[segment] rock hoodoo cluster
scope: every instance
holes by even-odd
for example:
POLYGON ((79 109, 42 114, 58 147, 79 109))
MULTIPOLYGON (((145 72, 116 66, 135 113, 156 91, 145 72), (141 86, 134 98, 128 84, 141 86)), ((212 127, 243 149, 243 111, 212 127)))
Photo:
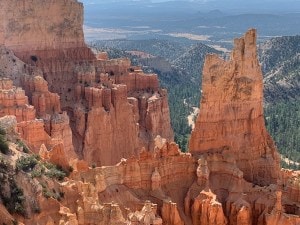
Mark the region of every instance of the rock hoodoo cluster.
MULTIPOLYGON (((89 164, 102 165, 111 165, 119 162, 122 157, 126 158, 137 153, 142 146, 149 150, 154 147, 154 138, 158 135, 173 141, 173 133, 170 123, 169 110, 166 91, 160 88, 157 75, 153 74, 145 74, 138 68, 132 67, 128 59, 109 60, 106 54, 101 53, 97 56, 85 45, 82 28, 83 22, 83 5, 75 1, 60 1, 56 0, 45 3, 40 1, 19 1, 1 2, 1 10, 5 11, 6 16, 1 18, 0 35, 0 44, 13 51, 16 56, 24 62, 26 66, 35 72, 39 70, 44 79, 20 76, 13 80, 15 84, 22 86, 37 111, 37 117, 49 121, 50 117, 62 110, 67 112, 64 117, 70 124, 72 131, 72 137, 67 145, 72 145, 78 157, 86 160, 89 164), (56 94, 48 94, 47 81, 50 91, 56 94)), ((9 74, 10 78, 16 78, 9 74)))
MULTIPOLYGON (((23 216, 16 213, 11 215, 6 209, 1 194, 0 211, 0 222, 6 224, 15 223, 47 225, 61 224, 78 225, 110 224, 159 225, 300 225, 300 172, 280 170, 278 152, 264 125, 262 102, 262 76, 256 53, 256 30, 250 30, 241 38, 236 40, 230 61, 225 61, 216 55, 207 55, 203 73, 203 96, 199 115, 190 140, 190 153, 181 153, 173 138, 166 90, 160 89, 157 74, 144 74, 138 67, 133 67, 128 59, 109 60, 106 53, 94 54, 85 44, 82 30, 83 6, 75 0, 27 1, 0 1, 0 10, 6 14, 0 18, 0 126, 11 131, 28 146, 33 153, 39 154, 41 159, 61 166, 66 170, 72 168, 68 177, 59 182, 42 174, 33 176, 23 171, 15 172, 15 183, 23 188, 26 212, 23 216)), ((16 144, 11 142, 11 161, 27 154, 17 150, 16 144)), ((0 169, 1 180, 4 175, 0 169)))

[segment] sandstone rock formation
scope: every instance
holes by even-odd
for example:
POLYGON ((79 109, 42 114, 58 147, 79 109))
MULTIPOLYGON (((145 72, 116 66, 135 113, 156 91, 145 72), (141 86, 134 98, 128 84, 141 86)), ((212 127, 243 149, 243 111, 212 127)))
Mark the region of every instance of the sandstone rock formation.
POLYGON ((295 208, 291 207, 298 200, 295 184, 299 182, 299 178, 286 171, 279 171, 279 157, 275 146, 264 125, 262 103, 263 96, 262 89, 262 76, 256 55, 256 31, 252 29, 247 32, 244 37, 235 40, 235 45, 229 62, 224 60, 215 55, 207 56, 203 71, 203 80, 202 97, 199 115, 190 140, 190 152, 199 159, 197 173, 198 180, 191 186, 185 199, 185 213, 191 216, 194 224, 298 224, 299 214, 295 208), (289 180, 287 184, 285 178, 289 180))
POLYGON ((175 225, 188 224, 198 225, 202 224, 213 225, 250 225, 254 224, 261 225, 277 224, 282 225, 286 224, 297 225, 300 219, 298 203, 299 190, 299 173, 284 172, 285 176, 281 183, 264 186, 258 186, 248 182, 243 177, 243 173, 238 167, 233 155, 229 153, 225 154, 219 153, 207 153, 202 155, 198 162, 189 154, 181 153, 175 143, 168 143, 165 139, 157 138, 155 148, 153 152, 142 151, 138 158, 124 159, 115 166, 90 168, 85 171, 75 170, 69 178, 59 185, 60 190, 64 195, 60 202, 53 199, 47 205, 42 196, 38 202, 41 213, 27 219, 23 223, 28 224, 38 223, 43 224, 55 224, 59 223, 68 224, 165 224, 175 225), (285 186, 284 181, 291 184, 285 186), (292 186, 294 191, 291 197, 292 186))
POLYGON ((40 76, 23 76, 21 80, 23 86, 27 95, 30 99, 32 104, 37 110, 37 117, 46 119, 48 113, 49 116, 50 115, 54 114, 61 113, 60 100, 60 98, 58 94, 49 92, 48 87, 48 83, 40 76))
POLYGON ((245 36, 234 41, 234 48, 228 62, 215 55, 208 55, 206 58, 203 71, 202 88, 202 96, 200 112, 194 129, 191 136, 189 147, 191 153, 200 153, 216 151, 228 151, 235 154, 238 166, 244 174, 244 178, 248 181, 263 185, 275 183, 279 175, 279 157, 274 144, 264 125, 263 109, 262 105, 263 97, 263 86, 261 69, 257 59, 256 48, 256 30, 249 30, 245 36))
POLYGON ((28 104, 28 98, 25 94, 24 90, 20 88, 16 88, 13 84, 12 80, 5 78, 0 80, 0 95, 1 117, 5 119, 8 115, 15 116, 17 124, 14 127, 33 152, 38 153, 43 145, 48 160, 57 164, 67 167, 71 159, 77 158, 72 143, 72 133, 69 124, 69 118, 66 112, 61 113, 60 111, 59 96, 48 91, 47 84, 43 78, 38 76, 34 77, 31 77, 28 87, 31 88, 29 92, 31 95, 32 101, 36 107, 28 104), (36 108, 41 117, 45 119, 36 119, 36 108))
POLYGON ((130 83, 128 86, 121 83, 117 84, 117 76, 108 78, 108 75, 100 74, 101 80, 98 87, 92 87, 96 82, 96 75, 92 73, 88 76, 78 75, 78 83, 76 87, 76 98, 78 102, 74 107, 75 129, 75 134, 81 143, 77 142, 77 146, 82 146, 82 150, 83 158, 90 163, 94 163, 98 165, 110 165, 118 162, 122 158, 137 154, 137 150, 141 147, 148 149, 153 148, 153 140, 157 135, 161 135, 169 140, 173 140, 173 133, 170 124, 169 110, 166 91, 160 89, 156 86, 157 81, 153 87, 150 80, 157 79, 157 75, 151 75, 128 73, 127 77, 133 77, 134 82, 130 83), (147 81, 145 86, 142 82, 140 86, 138 77, 147 81), (144 89, 148 86, 151 91, 144 89), (94 122, 99 120, 99 124, 94 122))
MULTIPOLYGON (((13 132, 17 131, 33 153, 39 153, 42 159, 62 165, 65 169, 72 164, 73 171, 69 177, 59 182, 44 176, 34 177, 24 172, 18 172, 15 176, 16 183, 24 190, 26 216, 11 215, 0 205, 1 222, 8 223, 13 218, 25 224, 53 225, 57 224, 88 225, 92 224, 187 225, 298 225, 300 221, 300 173, 286 170, 280 171, 278 153, 264 126, 262 104, 262 78, 256 55, 256 30, 249 30, 244 37, 235 40, 235 46, 230 61, 225 61, 214 55, 208 56, 204 67, 203 94, 200 112, 190 143, 190 153, 181 153, 176 143, 170 142, 173 138, 166 91, 159 88, 159 83, 156 74, 145 74, 137 67, 133 67, 128 59, 109 60, 106 53, 95 55, 84 43, 82 28, 82 4, 74 0, 28 1, 0 1, 0 9, 6 16, 0 18, 0 32, 1 56, 0 71, 7 79, 0 79, 0 91, 1 117, 0 122, 13 132)), ((15 148, 10 155, 4 156, 14 164, 15 158, 23 154, 15 148)), ((12 150, 16 144, 9 143, 12 150)))
MULTIPOLYGON (((149 150, 153 148, 154 138, 159 135, 172 141, 174 137, 170 123, 169 110, 166 91, 160 89, 158 79, 155 74, 145 74, 138 68, 132 67, 128 59, 109 60, 106 54, 100 53, 96 56, 85 44, 82 30, 83 20, 83 6, 75 0, 52 1, 45 4, 35 0, 22 3, 18 1, 1 2, 1 10, 7 11, 7 16, 1 19, 1 29, 0 43, 6 47, 13 50, 17 57, 29 65, 28 67, 38 68, 46 82, 41 78, 26 76, 19 82, 29 97, 30 103, 35 106, 39 118, 49 121, 51 116, 61 112, 61 108, 69 114, 72 131, 72 142, 78 157, 87 160, 89 164, 110 165, 117 163, 121 158, 136 155, 139 148, 144 147, 149 150), (50 91, 48 93, 47 81, 50 91)), ((19 85, 18 80, 14 84, 19 85)))
POLYGON ((0 44, 7 46, 16 52, 20 53, 26 51, 30 52, 37 50, 68 48, 85 46, 84 42, 82 26, 83 22, 83 5, 75 0, 62 1, 58 0, 44 2, 31 0, 32 1, 22 1, 14 0, 9 2, 5 1, 0 1, 1 14, 6 16, 1 17, 0 22, 0 44))
MULTIPOLYGON (((139 156, 139 158, 123 159, 120 163, 115 166, 91 168, 84 171, 74 170, 70 178, 61 183, 59 188, 59 192, 64 193, 63 198, 59 202, 53 199, 48 200, 48 204, 42 196, 36 201, 41 213, 32 216, 24 221, 25 224, 77 224, 81 225, 90 224, 152 224, 163 225, 161 224, 179 225, 184 224, 182 217, 183 213, 183 209, 180 205, 183 200, 186 191, 193 181, 196 167, 195 161, 190 154, 181 153, 176 144, 167 142, 162 139, 163 144, 155 149, 152 153, 144 150, 139 156), (158 180, 152 178, 155 173, 160 173, 161 181, 157 190, 152 188, 158 180)), ((47 181, 49 189, 53 188, 57 188, 56 184, 47 181)), ((38 195, 42 194, 38 191, 38 195)))
POLYGON ((0 79, 0 103, 1 107, 0 114, 1 117, 8 115, 15 115, 16 117, 18 122, 23 121, 34 120, 35 118, 35 112, 36 114, 34 107, 33 107, 29 105, 27 96, 25 95, 25 91, 20 88, 17 88, 13 86, 13 82, 11 80, 7 79, 0 79))

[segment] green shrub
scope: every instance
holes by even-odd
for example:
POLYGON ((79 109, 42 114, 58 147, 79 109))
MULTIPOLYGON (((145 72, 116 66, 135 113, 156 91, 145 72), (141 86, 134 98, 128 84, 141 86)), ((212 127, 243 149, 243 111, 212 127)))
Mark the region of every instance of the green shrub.
POLYGON ((47 171, 45 173, 46 176, 50 178, 54 178, 60 181, 62 181, 69 173, 69 171, 65 171, 61 166, 52 164, 53 163, 45 162, 43 164, 47 169, 47 171))
POLYGON ((41 177, 44 172, 44 168, 35 167, 32 171, 31 173, 31 177, 33 178, 37 177, 41 177))
POLYGON ((47 198, 47 199, 53 197, 53 193, 49 190, 47 188, 43 188, 42 190, 43 196, 47 198))
POLYGON ((16 213, 20 214, 24 216, 25 214, 24 202, 25 198, 23 192, 23 190, 17 186, 15 182, 14 181, 10 183, 10 197, 3 197, 3 202, 5 206, 10 213, 16 213))
POLYGON ((7 171, 8 167, 8 163, 1 157, 0 158, 0 171, 7 171))
POLYGON ((42 191, 44 197, 48 199, 49 198, 53 198, 59 201, 61 200, 61 198, 60 194, 56 193, 55 189, 52 190, 52 191, 47 188, 43 188, 42 191))
POLYGON ((37 155, 31 155, 27 157, 22 156, 17 160, 16 165, 17 170, 21 170, 25 172, 30 172, 32 178, 36 177, 40 177, 43 175, 47 176, 47 177, 56 179, 60 181, 62 181, 69 173, 69 171, 64 171, 64 169, 60 166, 58 166, 48 162, 42 162, 40 161, 40 157, 37 155))
POLYGON ((49 169, 49 170, 45 172, 45 175, 50 178, 54 178, 60 181, 61 181, 66 177, 66 173, 62 170, 61 170, 56 167, 56 168, 49 169))
POLYGON ((5 135, 4 137, 1 133, 0 136, 0 149, 1 153, 6 154, 10 153, 9 152, 9 147, 5 138, 5 135))
POLYGON ((21 149, 22 147, 23 152, 25 153, 29 153, 29 149, 21 140, 17 140, 17 144, 21 149))
POLYGON ((4 128, 0 127, 0 135, 5 136, 6 134, 6 132, 4 128))
POLYGON ((27 172, 31 171, 38 163, 38 160, 36 155, 31 155, 27 157, 21 156, 22 157, 18 159, 16 163, 16 166, 18 170, 23 170, 21 171, 27 172))

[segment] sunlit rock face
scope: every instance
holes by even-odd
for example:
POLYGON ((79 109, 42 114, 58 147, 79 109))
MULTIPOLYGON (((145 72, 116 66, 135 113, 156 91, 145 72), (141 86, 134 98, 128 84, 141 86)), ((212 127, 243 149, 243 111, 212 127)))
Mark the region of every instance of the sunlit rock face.
POLYGON ((259 184, 266 184, 275 183, 279 173, 279 157, 275 146, 265 127, 263 113, 263 84, 261 68, 258 62, 256 51, 256 31, 253 29, 247 32, 244 36, 234 41, 234 48, 228 61, 223 60, 218 55, 208 55, 206 58, 203 71, 202 88, 202 98, 200 106, 200 112, 196 122, 196 126, 192 133, 189 146, 190 152, 194 154, 208 152, 230 152, 234 154, 239 168, 243 171, 246 180, 259 184))

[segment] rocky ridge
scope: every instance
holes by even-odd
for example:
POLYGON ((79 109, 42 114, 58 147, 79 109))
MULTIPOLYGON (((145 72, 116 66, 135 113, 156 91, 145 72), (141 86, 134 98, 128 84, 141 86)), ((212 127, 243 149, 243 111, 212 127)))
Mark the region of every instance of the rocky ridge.
MULTIPOLYGON (((31 151, 39 154, 42 159, 65 167, 72 166, 72 173, 61 182, 42 175, 37 177, 29 176, 30 172, 20 171, 13 176, 17 184, 22 187, 25 196, 26 216, 14 213, 13 217, 1 206, 0 222, 7 223, 13 218, 20 223, 53 225, 58 224, 166 224, 170 225, 193 224, 220 224, 296 225, 300 223, 300 203, 299 172, 280 170, 277 151, 263 124, 262 98, 262 78, 256 55, 256 30, 250 30, 242 38, 235 40, 235 48, 229 61, 225 61, 214 55, 208 56, 204 68, 203 88, 204 96, 195 128, 192 135, 190 153, 181 153, 177 145, 171 142, 173 134, 170 125, 166 91, 159 88, 157 77, 153 74, 146 75, 138 68, 132 67, 127 59, 109 60, 104 52, 96 56, 85 46, 81 35, 78 40, 71 37, 83 21, 74 19, 75 24, 69 24, 70 32, 58 35, 65 28, 54 21, 55 34, 45 36, 48 40, 37 34, 30 37, 37 40, 36 44, 22 45, 22 38, 2 39, 6 48, 12 48, 17 57, 8 50, 3 51, 8 57, 1 56, 6 65, 0 68, 2 76, 11 78, 1 80, 1 106, 5 113, 13 116, 0 119, 0 127, 18 132, 19 137, 29 146, 31 151)), ((32 0, 36 5, 35 10, 30 9, 31 5, 21 1, 1 2, 3 8, 21 14, 14 23, 21 24, 28 17, 30 26, 24 26, 24 38, 26 42, 26 30, 38 23, 34 16, 37 12, 49 15, 37 0, 32 0)), ((49 12, 61 12, 67 21, 77 14, 82 19, 82 5, 73 0, 55 1, 49 1, 49 12)), ((22 155, 14 143, 9 142, 11 153, 4 159, 9 160, 22 155)), ((3 23, 1 28, 9 38, 14 32, 2 27, 8 23, 3 23)), ((41 17, 40 23, 48 27, 49 17, 41 17)))

